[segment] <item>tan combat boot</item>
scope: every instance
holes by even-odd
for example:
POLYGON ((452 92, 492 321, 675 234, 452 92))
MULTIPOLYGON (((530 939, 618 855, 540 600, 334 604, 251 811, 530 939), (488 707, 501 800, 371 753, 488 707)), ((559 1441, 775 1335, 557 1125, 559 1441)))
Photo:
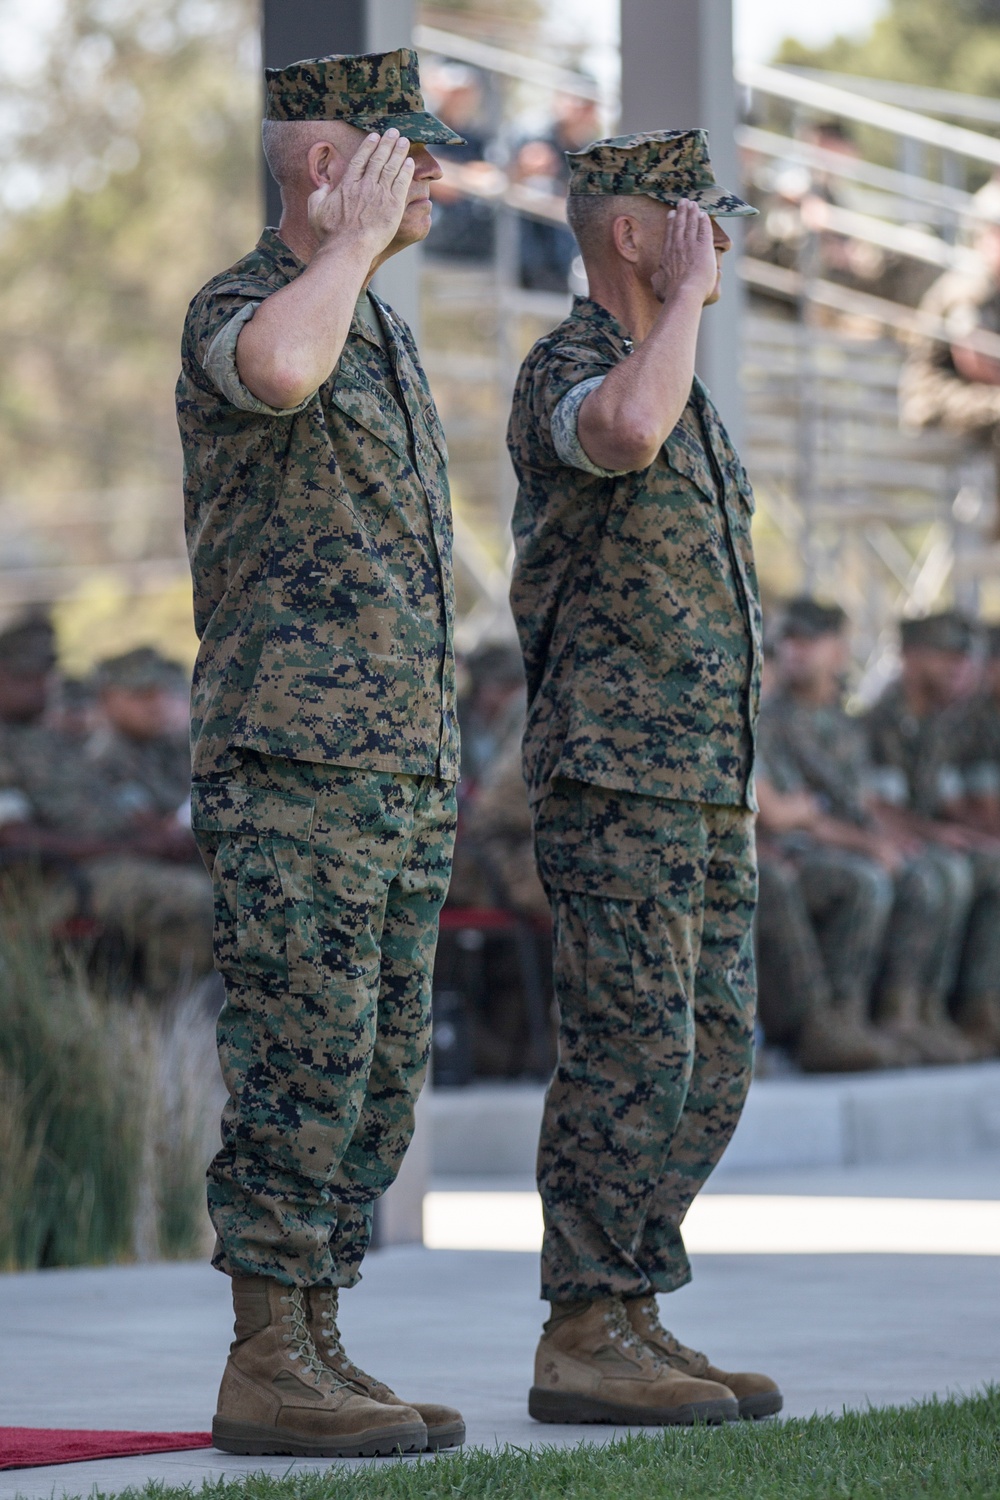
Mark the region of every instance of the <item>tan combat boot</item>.
POLYGON ((971 1045, 975 1048, 976 1056, 981 1059, 991 1058, 1000 1055, 1000 997, 989 994, 974 997, 963 1004, 957 1016, 958 1026, 971 1045))
POLYGON ((337 1288, 316 1288, 309 1289, 307 1296, 308 1328, 320 1357, 328 1368, 355 1390, 371 1400, 394 1409, 407 1408, 416 1412, 425 1424, 427 1432, 426 1447, 431 1450, 464 1444, 466 1431, 461 1412, 446 1406, 428 1403, 407 1403, 400 1399, 387 1385, 368 1374, 351 1361, 345 1352, 337 1326, 339 1296, 337 1288))
POLYGON ((537 1421, 556 1423, 608 1423, 624 1425, 674 1425, 715 1424, 738 1419, 739 1408, 732 1391, 723 1384, 685 1376, 664 1363, 631 1329, 621 1299, 607 1297, 588 1302, 561 1304, 545 1326, 535 1359, 535 1383, 529 1395, 528 1412, 537 1421))
POLYGON ((699 1380, 714 1381, 729 1388, 737 1399, 740 1418, 758 1419, 776 1414, 783 1407, 783 1397, 775 1382, 766 1376, 750 1372, 727 1373, 713 1366, 704 1355, 686 1347, 662 1327, 655 1295, 650 1294, 645 1297, 627 1300, 625 1306, 630 1326, 656 1354, 676 1371, 699 1380))
POLYGON ((884 992, 879 996, 876 1011, 877 1028, 910 1054, 911 1064, 935 1064, 943 1061, 938 1043, 921 1019, 922 999, 918 992, 906 990, 884 992))
POLYGON ((909 1059, 909 1053, 890 1036, 858 1021, 842 1010, 824 1009, 815 1011, 808 1015, 801 1028, 795 1050, 796 1058, 803 1071, 816 1073, 866 1071, 901 1066, 909 1059))
POLYGON ((423 1450, 427 1444, 426 1426, 412 1408, 389 1407, 366 1398, 333 1374, 318 1356, 306 1323, 305 1292, 264 1277, 232 1277, 236 1333, 222 1381, 213 1429, 213 1445, 227 1453, 311 1457, 363 1457, 423 1450))

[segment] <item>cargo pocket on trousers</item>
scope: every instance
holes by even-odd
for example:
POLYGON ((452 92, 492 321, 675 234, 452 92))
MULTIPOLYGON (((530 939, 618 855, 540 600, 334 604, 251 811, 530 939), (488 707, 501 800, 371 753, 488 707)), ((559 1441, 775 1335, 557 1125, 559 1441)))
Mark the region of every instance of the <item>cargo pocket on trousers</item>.
POLYGON ((215 962, 220 972, 236 980, 290 993, 318 993, 324 983, 315 901, 313 857, 310 841, 314 809, 312 801, 236 785, 195 787, 192 797, 192 824, 196 833, 216 846, 212 872, 215 903, 215 962))

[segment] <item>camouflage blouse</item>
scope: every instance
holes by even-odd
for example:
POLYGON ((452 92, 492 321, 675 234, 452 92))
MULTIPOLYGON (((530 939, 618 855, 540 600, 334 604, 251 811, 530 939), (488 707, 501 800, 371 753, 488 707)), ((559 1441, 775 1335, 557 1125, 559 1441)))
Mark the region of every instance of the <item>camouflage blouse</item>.
POLYGON ((575 436, 576 415, 583 396, 632 350, 632 340, 613 316, 593 301, 577 298, 569 318, 532 348, 519 374, 507 439, 519 483, 513 526, 517 553, 511 598, 525 659, 529 698, 524 767, 533 800, 543 796, 553 776, 678 800, 755 807, 752 778, 754 729, 759 698, 761 618, 750 531, 754 502, 748 479, 705 388, 696 378, 686 409, 650 467, 643 471, 613 474, 591 464, 575 436))
POLYGON ((235 359, 237 334, 262 300, 291 281, 304 267, 273 230, 266 230, 254 251, 206 285, 192 301, 185 325, 177 405, 185 462, 186 533, 194 585, 195 622, 201 643, 193 679, 192 718, 194 772, 198 778, 231 769, 240 746, 280 757, 456 780, 458 751, 453 644, 452 534, 445 439, 409 328, 377 299, 386 351, 356 313, 342 356, 318 392, 292 411, 270 409, 241 385, 235 359))

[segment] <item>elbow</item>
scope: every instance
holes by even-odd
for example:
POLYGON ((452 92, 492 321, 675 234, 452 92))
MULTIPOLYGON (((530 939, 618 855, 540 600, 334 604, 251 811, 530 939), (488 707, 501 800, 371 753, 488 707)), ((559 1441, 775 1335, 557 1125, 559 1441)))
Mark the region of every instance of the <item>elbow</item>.
POLYGON ((614 451, 615 461, 605 466, 624 471, 633 471, 648 468, 653 462, 661 445, 662 435, 658 429, 649 424, 634 419, 621 423, 608 438, 608 446, 614 451))
POLYGON ((315 392, 316 386, 303 371, 289 364, 272 364, 267 368, 254 371, 243 377, 244 383, 252 394, 267 405, 280 410, 297 407, 315 392))

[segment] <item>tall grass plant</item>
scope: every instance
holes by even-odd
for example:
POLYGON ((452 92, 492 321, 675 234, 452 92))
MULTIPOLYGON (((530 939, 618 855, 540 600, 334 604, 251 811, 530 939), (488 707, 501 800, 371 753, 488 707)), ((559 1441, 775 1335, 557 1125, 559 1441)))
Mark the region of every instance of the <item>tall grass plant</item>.
POLYGON ((197 1253, 207 1238, 202 1176, 217 1124, 220 1086, 214 1055, 212 1018, 202 999, 194 997, 155 1011, 139 997, 99 992, 88 982, 82 963, 54 943, 35 913, 43 906, 22 891, 15 898, 7 891, 0 907, 0 1267, 10 1269, 90 1264, 197 1253))

